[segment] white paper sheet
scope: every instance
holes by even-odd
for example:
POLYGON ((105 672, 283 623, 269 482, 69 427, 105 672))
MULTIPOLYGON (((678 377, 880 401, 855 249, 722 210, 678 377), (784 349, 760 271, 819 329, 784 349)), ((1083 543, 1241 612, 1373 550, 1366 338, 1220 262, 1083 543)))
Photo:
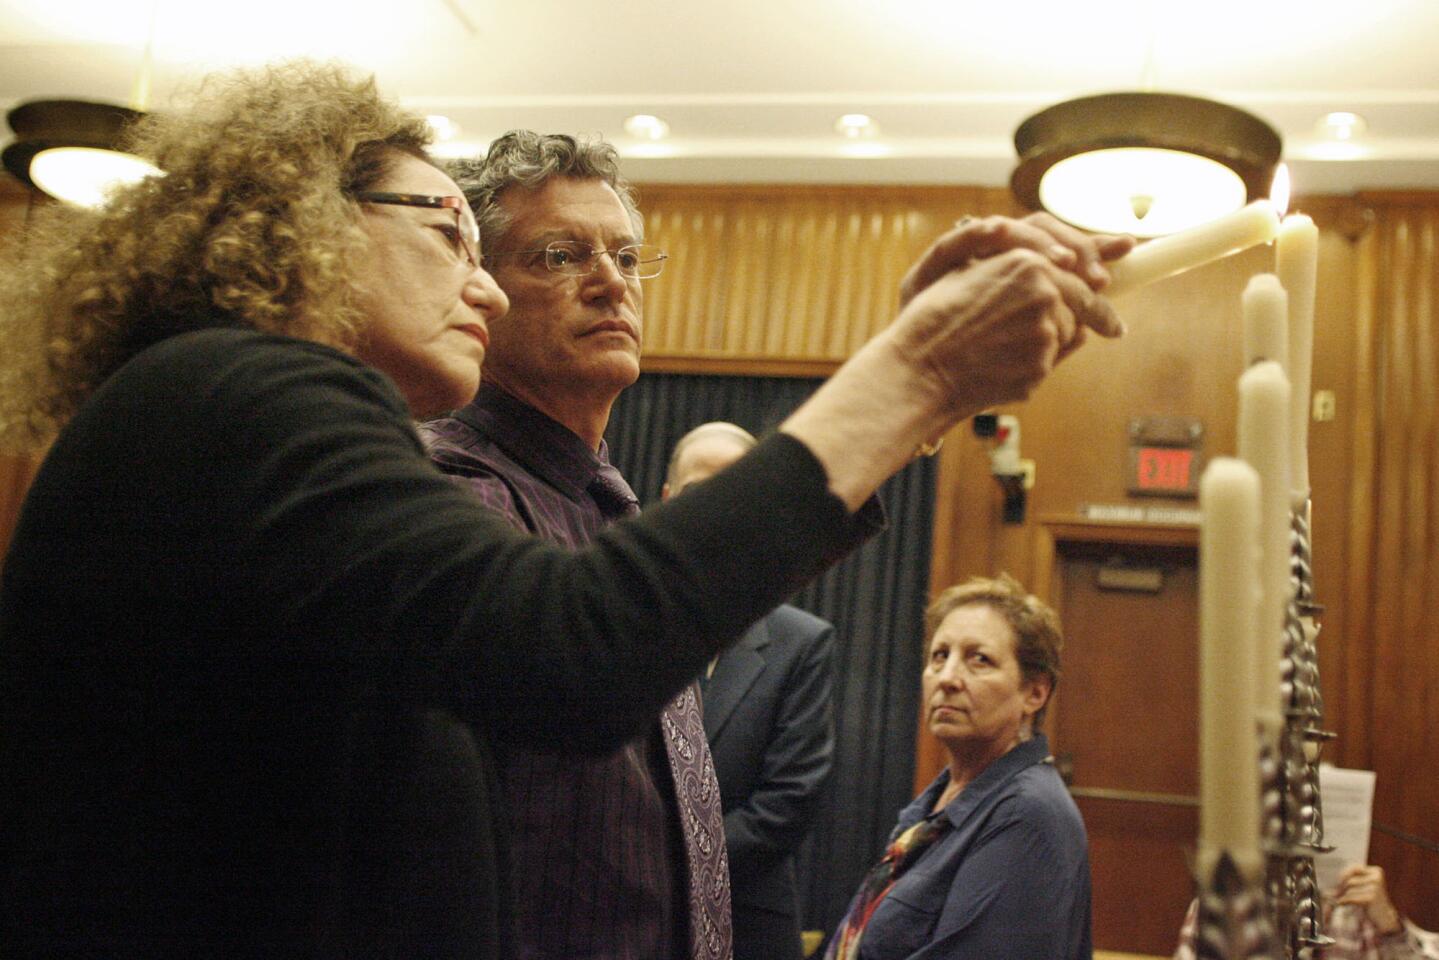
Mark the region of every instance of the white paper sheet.
POLYGON ((1321 763, 1319 774, 1324 826, 1324 841, 1336 848, 1333 852, 1315 856, 1315 868, 1321 891, 1328 893, 1335 889, 1340 874, 1349 865, 1367 863, 1371 829, 1373 800, 1375 787, 1375 772, 1340 768, 1321 763))

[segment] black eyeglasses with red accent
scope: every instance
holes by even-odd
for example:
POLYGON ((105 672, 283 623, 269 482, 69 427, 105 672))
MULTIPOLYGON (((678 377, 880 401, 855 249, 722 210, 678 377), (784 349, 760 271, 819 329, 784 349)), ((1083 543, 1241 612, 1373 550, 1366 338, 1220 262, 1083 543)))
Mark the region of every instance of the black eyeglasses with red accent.
POLYGON ((472 268, 480 266, 479 245, 479 229, 469 205, 462 197, 428 195, 374 191, 356 193, 354 198, 360 202, 452 210, 456 218, 453 235, 449 238, 454 246, 456 255, 467 262, 472 268))

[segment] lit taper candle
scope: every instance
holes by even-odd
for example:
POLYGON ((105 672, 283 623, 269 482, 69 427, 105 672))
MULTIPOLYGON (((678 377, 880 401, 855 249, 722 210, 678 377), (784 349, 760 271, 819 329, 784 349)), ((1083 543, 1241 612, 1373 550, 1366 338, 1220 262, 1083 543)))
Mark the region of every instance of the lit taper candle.
POLYGON ((1103 291, 1110 297, 1119 296, 1135 288, 1177 274, 1274 239, 1278 232, 1280 223, 1278 209, 1268 200, 1259 200, 1231 213, 1188 230, 1147 241, 1108 265, 1112 283, 1103 291))
POLYGON ((1310 217, 1300 214, 1284 217, 1279 233, 1277 248, 1277 274, 1288 296, 1288 359, 1286 370, 1292 388, 1291 409, 1290 452, 1293 501, 1301 506, 1307 499, 1310 491, 1308 472, 1308 434, 1318 242, 1318 230, 1310 217))

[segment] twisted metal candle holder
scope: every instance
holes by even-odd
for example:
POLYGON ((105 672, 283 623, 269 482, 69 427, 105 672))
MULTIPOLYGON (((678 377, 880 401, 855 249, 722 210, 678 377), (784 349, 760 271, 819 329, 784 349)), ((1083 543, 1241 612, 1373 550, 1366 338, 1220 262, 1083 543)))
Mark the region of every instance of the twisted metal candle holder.
POLYGON ((1267 768, 1261 752, 1261 769, 1265 774, 1266 840, 1269 844, 1266 882, 1277 937, 1288 960, 1308 960, 1316 949, 1334 942, 1324 934, 1313 855, 1333 849, 1325 845, 1318 766, 1322 743, 1335 735, 1322 729, 1323 710, 1316 643, 1319 629, 1316 619, 1323 609, 1314 601, 1309 528, 1309 504, 1294 509, 1291 518, 1291 595, 1284 627, 1284 656, 1281 665, 1281 699, 1285 706, 1284 727, 1278 741, 1278 755, 1267 768), (1278 807, 1278 829, 1272 825, 1271 803, 1278 807))

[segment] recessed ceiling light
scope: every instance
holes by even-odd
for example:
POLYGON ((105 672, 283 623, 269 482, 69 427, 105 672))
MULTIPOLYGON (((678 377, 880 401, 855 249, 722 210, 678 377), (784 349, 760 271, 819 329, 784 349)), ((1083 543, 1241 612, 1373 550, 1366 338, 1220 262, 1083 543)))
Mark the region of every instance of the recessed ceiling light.
POLYGON ((447 116, 439 115, 427 115, 425 119, 437 140, 441 142, 452 140, 459 134, 461 127, 447 116))
POLYGON ((1367 124, 1363 117, 1351 112, 1344 111, 1330 112, 1320 119, 1318 126, 1321 132, 1326 136, 1332 139, 1342 141, 1351 140, 1366 131, 1367 124))
POLYGON ((841 116, 835 123, 835 131, 848 138, 857 139, 875 136, 878 132, 878 126, 872 118, 867 115, 859 113, 849 113, 841 116))
POLYGON ((661 140, 669 134, 669 125, 659 117, 647 114, 637 114, 631 116, 624 121, 624 128, 631 136, 641 140, 661 140))

